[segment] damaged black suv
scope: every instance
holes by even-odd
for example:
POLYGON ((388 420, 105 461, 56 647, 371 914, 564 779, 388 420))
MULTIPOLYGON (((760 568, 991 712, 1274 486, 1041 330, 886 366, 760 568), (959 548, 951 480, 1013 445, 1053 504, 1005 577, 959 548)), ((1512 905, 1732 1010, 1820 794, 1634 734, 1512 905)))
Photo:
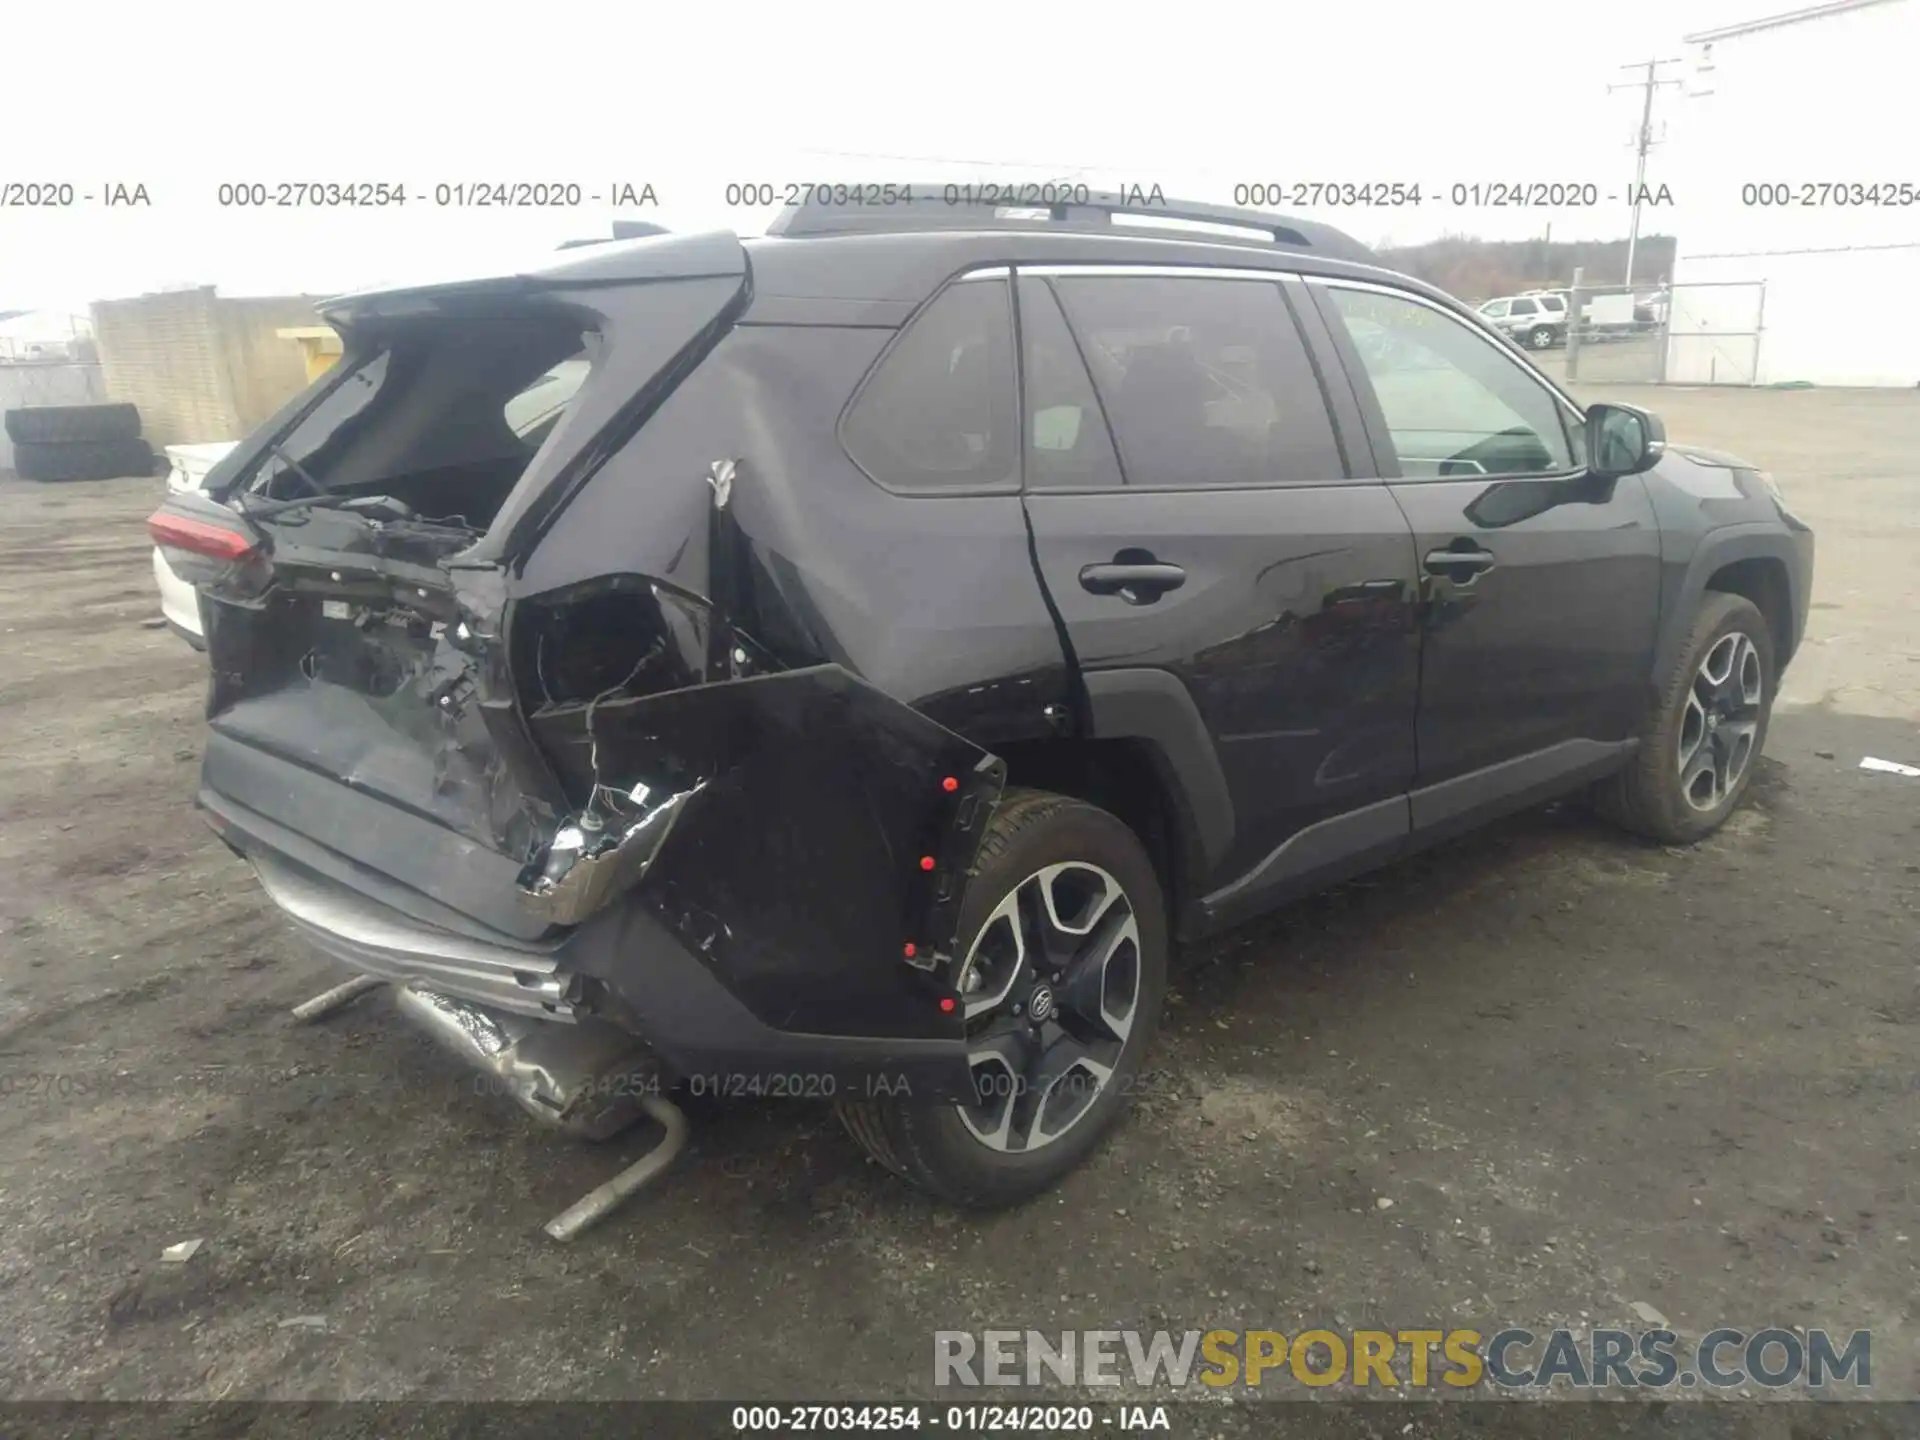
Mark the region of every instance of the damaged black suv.
POLYGON ((900 204, 789 210, 762 239, 712 233, 578 247, 523 275, 346 297, 325 310, 345 341, 341 363, 149 523, 178 570, 199 583, 212 668, 199 805, 298 929, 504 1075, 529 1111, 593 1136, 633 1118, 612 1072, 713 1092, 830 1098, 875 1158, 955 1203, 1006 1204, 1056 1181, 1112 1127, 1155 1035, 1173 947, 1513 809, 1588 790, 1606 816, 1670 844, 1709 834, 1740 800, 1807 611, 1813 541, 1767 476, 1735 459, 1667 442, 1650 413, 1572 401, 1468 310, 1326 226, 1193 205, 1140 210, 1099 194, 1015 210, 911 186, 900 204))

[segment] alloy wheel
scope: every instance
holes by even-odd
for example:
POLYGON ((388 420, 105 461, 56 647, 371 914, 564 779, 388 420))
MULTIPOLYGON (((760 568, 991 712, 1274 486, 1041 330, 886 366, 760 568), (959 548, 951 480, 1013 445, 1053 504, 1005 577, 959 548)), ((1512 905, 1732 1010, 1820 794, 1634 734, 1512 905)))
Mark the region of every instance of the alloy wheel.
POLYGON ((1011 889, 989 914, 958 973, 975 1087, 975 1102, 958 1107, 964 1124, 983 1145, 1003 1152, 1028 1152, 1056 1142, 1089 1114, 1120 1064, 1141 996, 1140 932, 1133 904, 1115 876, 1092 863, 1066 862, 1039 869, 1011 889))
POLYGON ((1716 641, 1698 668, 1685 703, 1677 742, 1677 761, 1682 792, 1691 808, 1701 811, 1714 811, 1734 792, 1751 761, 1758 733, 1764 690, 1764 674, 1758 650, 1746 634, 1735 630, 1716 641))

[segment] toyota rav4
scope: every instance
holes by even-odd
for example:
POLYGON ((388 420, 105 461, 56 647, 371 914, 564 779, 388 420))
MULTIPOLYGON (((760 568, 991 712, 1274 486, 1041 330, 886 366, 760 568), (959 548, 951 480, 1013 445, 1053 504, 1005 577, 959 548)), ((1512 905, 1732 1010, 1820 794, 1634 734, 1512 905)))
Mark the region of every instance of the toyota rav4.
POLYGON ((1746 790, 1807 612, 1813 537, 1753 465, 1667 439, 1649 412, 1570 399, 1470 310, 1324 225, 1195 205, 1140 212, 1103 195, 1029 209, 946 203, 912 187, 897 205, 790 209, 759 239, 707 233, 574 248, 522 274, 332 301, 342 362, 149 522, 172 567, 202 588, 211 671, 199 806, 299 931, 514 1080, 525 1107, 589 1136, 619 1128, 617 1072, 721 1090, 829 1097, 873 1157, 956 1204, 1006 1205, 1054 1183, 1111 1129, 1154 1042, 1173 948, 1502 814, 1580 792, 1628 830, 1680 845, 1715 831, 1746 790))

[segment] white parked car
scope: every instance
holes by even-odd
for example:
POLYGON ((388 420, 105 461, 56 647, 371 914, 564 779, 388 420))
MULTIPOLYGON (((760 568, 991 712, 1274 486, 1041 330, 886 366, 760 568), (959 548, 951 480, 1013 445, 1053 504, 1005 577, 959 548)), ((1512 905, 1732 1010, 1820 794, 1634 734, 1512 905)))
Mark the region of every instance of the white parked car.
MULTIPOLYGON (((153 555, 153 568, 160 595, 162 614, 169 627, 196 649, 205 649, 197 591, 173 571, 160 550, 156 548, 153 555)), ((166 446, 164 452, 170 464, 167 483, 170 492, 196 491, 201 488, 210 469, 234 448, 238 441, 166 446)))

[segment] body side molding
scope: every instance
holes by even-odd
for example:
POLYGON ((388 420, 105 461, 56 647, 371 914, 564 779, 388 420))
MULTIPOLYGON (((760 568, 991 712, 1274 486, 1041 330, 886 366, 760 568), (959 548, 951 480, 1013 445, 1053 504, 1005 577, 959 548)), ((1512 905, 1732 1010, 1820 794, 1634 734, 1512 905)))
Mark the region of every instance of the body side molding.
POLYGON ((1445 833, 1476 826, 1485 820, 1547 800, 1607 774, 1625 764, 1638 747, 1637 738, 1611 742, 1580 738, 1568 740, 1413 791, 1409 795, 1413 831, 1423 839, 1440 837, 1433 832, 1445 833))
POLYGON ((1411 827, 1408 798, 1404 793, 1326 818, 1298 831, 1243 876, 1204 897, 1200 905, 1209 931, 1223 928, 1260 913, 1340 871, 1351 873, 1367 868, 1406 842, 1411 827))
POLYGON ((1091 671, 1083 676, 1095 738, 1141 738, 1158 745, 1182 788, 1208 866, 1217 865, 1230 847, 1236 830, 1232 799, 1211 737, 1186 686, 1172 673, 1155 667, 1091 671))

